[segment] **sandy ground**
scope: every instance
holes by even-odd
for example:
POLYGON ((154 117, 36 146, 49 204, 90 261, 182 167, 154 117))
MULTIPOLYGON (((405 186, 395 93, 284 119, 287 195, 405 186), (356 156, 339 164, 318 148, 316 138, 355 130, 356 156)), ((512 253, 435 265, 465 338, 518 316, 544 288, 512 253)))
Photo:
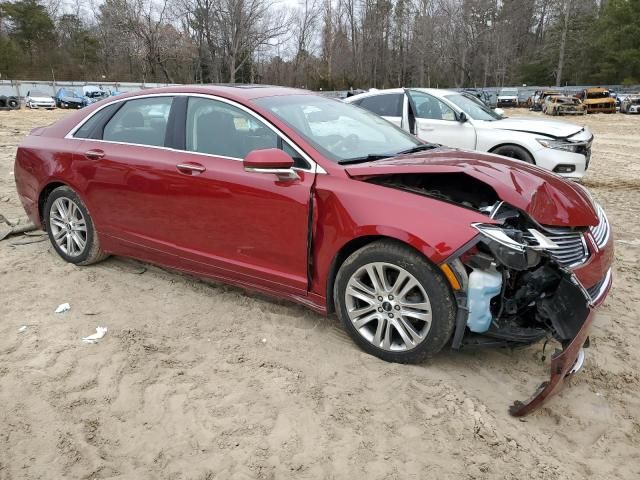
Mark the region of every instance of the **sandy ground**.
MULTIPOLYGON (((425 365, 405 366, 385 363, 358 351, 333 318, 324 318, 299 306, 256 296, 232 287, 211 284, 118 257, 91 267, 75 267, 60 260, 46 241, 14 246, 17 236, 0 242, 0 479, 83 478, 179 479, 250 478, 484 479, 640 479, 640 285, 640 117, 600 114, 576 120, 587 123, 596 134, 592 166, 585 183, 604 204, 616 233, 615 285, 597 320, 585 367, 570 387, 535 415, 519 420, 508 416, 507 407, 514 400, 527 398, 548 374, 539 345, 520 351, 445 352, 425 365), (86 345, 79 340, 100 325, 109 326, 108 334, 100 344, 86 345), (60 315, 52 312, 60 303, 69 302, 72 310, 60 315)), ((0 212, 10 219, 22 216, 12 174, 16 145, 30 129, 64 116, 66 111, 40 112, 0 112, 0 212)), ((518 115, 542 116, 519 110, 518 115)))

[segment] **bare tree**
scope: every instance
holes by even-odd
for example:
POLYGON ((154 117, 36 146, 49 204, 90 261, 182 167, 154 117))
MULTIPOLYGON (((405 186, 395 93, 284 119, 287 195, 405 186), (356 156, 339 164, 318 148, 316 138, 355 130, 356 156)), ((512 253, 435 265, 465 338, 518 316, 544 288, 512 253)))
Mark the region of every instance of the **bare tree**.
POLYGON ((562 79, 565 57, 565 52, 567 39, 567 35, 569 20, 569 16, 573 1, 571 0, 563 0, 563 23, 560 43, 558 59, 558 63, 556 73, 556 85, 559 86, 562 84, 562 79))
POLYGON ((235 82, 237 73, 251 57, 259 46, 267 45, 271 40, 276 40, 287 33, 290 27, 290 20, 282 9, 278 8, 273 0, 219 0, 217 7, 213 12, 213 16, 227 60, 228 78, 230 82, 235 82))

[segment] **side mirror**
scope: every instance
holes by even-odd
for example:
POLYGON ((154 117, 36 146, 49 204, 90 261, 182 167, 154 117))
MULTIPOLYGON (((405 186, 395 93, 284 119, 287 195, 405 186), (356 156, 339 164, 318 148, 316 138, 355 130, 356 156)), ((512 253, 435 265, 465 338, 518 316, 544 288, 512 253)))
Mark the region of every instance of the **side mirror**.
POLYGON ((458 120, 460 123, 464 123, 468 120, 466 115, 464 112, 460 112, 458 116, 458 120))
POLYGON ((505 116, 505 111, 501 108, 495 108, 494 111, 497 114, 501 116, 505 116))
POLYGON ((256 173, 275 174, 280 181, 286 181, 299 180, 299 176, 293 168, 294 162, 292 158, 286 153, 280 149, 273 148, 269 149, 263 149, 251 151, 243 160, 244 171, 256 173))

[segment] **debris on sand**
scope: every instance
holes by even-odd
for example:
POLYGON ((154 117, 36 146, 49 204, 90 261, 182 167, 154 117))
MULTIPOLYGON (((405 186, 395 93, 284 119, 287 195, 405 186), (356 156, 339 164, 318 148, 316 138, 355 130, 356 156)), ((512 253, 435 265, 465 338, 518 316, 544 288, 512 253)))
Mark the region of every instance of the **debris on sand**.
POLYGON ((34 224, 27 219, 14 221, 9 221, 7 218, 0 214, 0 240, 2 240, 9 236, 19 234, 36 230, 37 228, 34 224))
POLYGON ((59 314, 67 311, 70 310, 71 307, 69 303, 62 303, 64 304, 60 304, 56 309, 54 313, 55 313, 59 314))
POLYGON ((105 327, 98 326, 96 329, 96 333, 83 338, 82 337, 83 342, 92 344, 97 343, 97 341, 103 338, 106 334, 108 329, 105 327))

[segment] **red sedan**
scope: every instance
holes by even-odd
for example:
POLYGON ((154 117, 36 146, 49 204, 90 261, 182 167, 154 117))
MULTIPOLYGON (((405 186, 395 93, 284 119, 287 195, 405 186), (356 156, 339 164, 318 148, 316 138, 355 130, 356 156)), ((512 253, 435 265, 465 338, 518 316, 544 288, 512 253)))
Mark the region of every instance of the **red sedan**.
POLYGON ((303 91, 282 88, 193 86, 148 90, 105 100, 47 127, 34 129, 17 150, 15 175, 19 196, 30 218, 46 230, 55 249, 64 260, 81 265, 93 264, 111 254, 128 256, 297 301, 325 314, 335 311, 354 341, 367 352, 392 362, 419 362, 447 345, 456 349, 498 345, 519 346, 554 337, 564 349, 553 357, 551 381, 529 402, 512 409, 517 416, 529 412, 561 387, 565 378, 580 368, 594 309, 603 300, 611 286, 612 238, 606 215, 585 189, 531 165, 493 155, 453 150, 422 142, 384 120, 360 108, 303 91))

